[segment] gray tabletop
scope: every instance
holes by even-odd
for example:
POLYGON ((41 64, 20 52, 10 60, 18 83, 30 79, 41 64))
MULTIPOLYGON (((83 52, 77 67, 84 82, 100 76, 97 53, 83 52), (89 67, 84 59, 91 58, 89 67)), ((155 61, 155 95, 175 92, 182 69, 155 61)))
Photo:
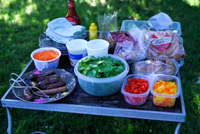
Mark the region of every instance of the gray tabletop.
MULTIPOLYGON (((106 97, 94 97, 89 95, 83 91, 77 83, 75 90, 68 96, 58 101, 46 104, 42 104, 30 103, 24 102, 16 98, 12 92, 12 88, 11 86, 1 100, 3 108, 4 107, 16 108, 29 109, 39 110, 52 111, 63 112, 76 113, 85 114, 98 115, 109 116, 122 117, 131 118, 146 119, 157 120, 177 122, 185 122, 186 115, 184 101, 181 88, 181 95, 177 99, 174 107, 170 108, 166 108, 154 106, 152 99, 152 95, 149 95, 146 103, 140 106, 133 106, 126 103, 122 94, 119 92, 114 95, 106 97)), ((59 68, 62 68, 74 75, 73 68, 70 66, 68 56, 62 56, 60 61, 59 68)), ((22 75, 27 72, 31 71, 35 69, 34 65, 32 61, 30 62, 20 75, 22 75)))

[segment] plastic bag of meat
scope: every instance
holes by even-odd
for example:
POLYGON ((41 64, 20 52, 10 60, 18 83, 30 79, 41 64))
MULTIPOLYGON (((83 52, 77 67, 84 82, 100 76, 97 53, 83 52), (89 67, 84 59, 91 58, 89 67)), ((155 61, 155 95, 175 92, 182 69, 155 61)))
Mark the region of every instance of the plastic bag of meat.
POLYGON ((172 31, 166 30, 168 31, 150 31, 146 33, 145 39, 145 43, 149 46, 147 50, 147 57, 150 58, 174 58, 177 60, 181 60, 179 59, 185 56, 185 51, 180 39, 176 32, 177 31, 172 31))
POLYGON ((133 61, 140 60, 144 59, 146 56, 146 51, 147 47, 145 47, 144 40, 144 35, 142 31, 137 28, 134 28, 128 32, 120 31, 115 32, 111 32, 111 34, 116 43, 116 45, 115 49, 114 54, 119 56, 125 59, 129 64, 133 62, 133 61))
POLYGON ((179 68, 184 64, 184 60, 182 58, 180 62, 178 62, 174 59, 146 59, 148 60, 137 61, 139 62, 134 62, 134 64, 132 64, 131 68, 133 73, 138 74, 146 75, 155 74, 162 74, 175 75, 179 72, 179 68))

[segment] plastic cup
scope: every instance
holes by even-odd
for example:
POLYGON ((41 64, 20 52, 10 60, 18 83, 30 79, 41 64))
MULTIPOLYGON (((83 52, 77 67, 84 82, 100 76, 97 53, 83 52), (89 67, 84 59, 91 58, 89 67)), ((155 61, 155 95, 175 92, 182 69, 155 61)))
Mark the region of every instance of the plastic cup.
POLYGON ((105 40, 100 39, 97 39, 89 41, 86 45, 86 49, 87 49, 88 56, 96 56, 94 57, 102 56, 106 56, 108 54, 109 42, 105 40))
POLYGON ((68 53, 70 61, 70 64, 73 66, 75 66, 78 61, 87 55, 86 51, 86 47, 85 46, 87 43, 87 41, 82 39, 75 39, 70 41, 66 44, 67 50, 68 48, 68 53))

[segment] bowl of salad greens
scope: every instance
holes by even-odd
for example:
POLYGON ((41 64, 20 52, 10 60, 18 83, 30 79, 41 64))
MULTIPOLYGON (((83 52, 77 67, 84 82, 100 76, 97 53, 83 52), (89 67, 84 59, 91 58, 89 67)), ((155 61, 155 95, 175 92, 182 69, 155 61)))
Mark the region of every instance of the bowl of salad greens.
POLYGON ((114 94, 120 90, 124 80, 129 71, 129 66, 127 62, 123 59, 117 56, 108 54, 107 56, 96 57, 92 56, 88 56, 80 60, 76 65, 74 69, 74 71, 78 79, 79 84, 84 91, 89 94, 95 96, 108 96, 114 94))

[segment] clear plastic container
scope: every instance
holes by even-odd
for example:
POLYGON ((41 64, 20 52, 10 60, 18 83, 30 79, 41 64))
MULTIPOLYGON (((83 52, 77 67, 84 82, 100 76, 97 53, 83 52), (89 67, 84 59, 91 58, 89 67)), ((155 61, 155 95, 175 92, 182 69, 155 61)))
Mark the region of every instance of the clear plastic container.
POLYGON ((147 99, 147 97, 150 91, 150 85, 151 83, 149 77, 144 75, 130 74, 132 75, 128 75, 123 83, 123 85, 121 89, 121 93, 124 95, 125 101, 131 105, 141 105, 145 103, 147 99), (140 78, 144 79, 148 81, 149 87, 147 91, 145 93, 141 94, 137 94, 129 93, 125 91, 125 87, 127 83, 129 78, 140 78))
MULTIPOLYGON (((124 20, 122 23, 120 31, 128 31, 134 27, 137 26, 139 28, 144 28, 142 29, 147 28, 148 28, 148 21, 140 20, 137 21, 133 20, 124 20)), ((181 35, 182 33, 181 28, 181 24, 178 22, 174 21, 172 25, 171 24, 168 30, 176 30, 178 31, 178 35, 181 35)))
MULTIPOLYGON (((89 94, 95 96, 108 96, 114 94, 120 90, 124 80, 129 71, 129 66, 125 60, 119 57, 114 55, 109 55, 109 54, 105 56, 109 56, 114 59, 117 60, 121 61, 124 65, 125 69, 122 73, 117 75, 113 77, 105 78, 94 78, 86 76, 82 74, 78 71, 79 62, 81 62, 84 58, 79 61, 76 65, 74 69, 74 71, 78 79, 79 84, 84 91, 89 94)), ((86 56, 85 58, 87 58, 86 56)))
POLYGON ((35 66, 38 70, 41 70, 45 68, 57 68, 59 64, 59 61, 61 54, 60 50, 56 48, 52 47, 42 47, 44 48, 39 48, 35 50, 31 53, 31 57, 34 62, 35 66), (33 57, 35 53, 41 52, 43 51, 47 51, 49 50, 53 50, 59 53, 58 57, 54 59, 46 61, 42 61, 38 60, 33 57))
POLYGON ((97 56, 95 57, 100 56, 104 56, 108 54, 109 42, 105 40, 101 39, 93 39, 95 40, 90 40, 86 45, 87 52, 89 56, 97 56))
POLYGON ((176 100, 177 96, 178 98, 180 94, 181 89, 180 91, 181 86, 180 85, 180 81, 178 77, 171 75, 157 74, 156 76, 155 74, 152 80, 151 89, 151 93, 153 96, 153 101, 154 105, 162 107, 173 107, 175 104, 176 100), (175 82, 177 86, 177 93, 173 95, 168 95, 154 92, 154 86, 155 82, 157 82, 161 80, 166 81, 175 82))

